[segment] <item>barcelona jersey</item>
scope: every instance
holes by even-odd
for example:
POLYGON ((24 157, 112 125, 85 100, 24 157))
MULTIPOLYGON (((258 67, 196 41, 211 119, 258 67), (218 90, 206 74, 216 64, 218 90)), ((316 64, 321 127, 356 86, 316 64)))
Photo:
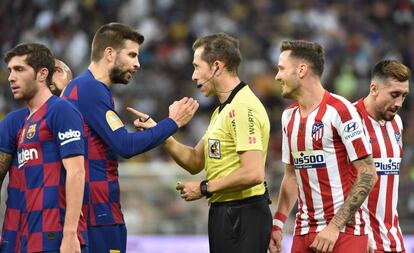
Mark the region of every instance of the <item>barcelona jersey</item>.
MULTIPOLYGON (((65 186, 66 178, 66 171, 62 163, 62 159, 85 154, 85 147, 83 123, 80 113, 68 102, 52 95, 36 112, 26 118, 17 138, 17 170, 20 189, 20 199, 18 204, 20 211, 19 229, 21 234, 20 243, 21 252, 39 252, 55 250, 59 249, 63 235, 63 229, 66 206, 66 190, 65 186)), ((78 230, 78 237, 82 245, 86 244, 87 236, 85 217, 80 215, 78 230)))
POLYGON ((9 183, 7 187, 7 195, 6 206, 1 237, 0 252, 19 252, 19 239, 20 201, 23 197, 20 190, 20 182, 18 174, 18 167, 16 151, 17 147, 17 138, 21 133, 24 123, 25 118, 30 114, 28 108, 22 108, 24 109, 17 110, 10 113, 0 122, 0 152, 3 152, 12 155, 12 160, 8 171, 9 173, 9 183))
POLYGON ((170 136, 175 133, 178 127, 172 119, 168 118, 161 121, 153 128, 140 132, 129 133, 116 112, 111 91, 108 86, 97 80, 89 70, 88 69, 70 82, 63 94, 63 97, 72 103, 82 114, 85 124, 85 129, 87 142, 86 149, 86 179, 90 193, 89 200, 88 226, 97 226, 119 224, 125 224, 121 210, 119 182, 118 179, 118 156, 128 158, 151 149, 161 144, 170 136))

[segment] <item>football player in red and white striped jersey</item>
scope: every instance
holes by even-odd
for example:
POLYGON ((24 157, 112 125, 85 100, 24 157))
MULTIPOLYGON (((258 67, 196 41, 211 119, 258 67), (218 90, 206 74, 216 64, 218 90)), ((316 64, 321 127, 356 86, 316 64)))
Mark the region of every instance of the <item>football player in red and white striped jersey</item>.
POLYGON ((364 223, 360 207, 373 187, 377 179, 368 141, 364 133, 362 122, 354 106, 347 100, 324 89, 320 80, 323 71, 324 61, 324 54, 322 46, 317 43, 304 41, 283 41, 281 47, 281 52, 278 64, 278 72, 275 79, 282 85, 282 97, 293 99, 298 101, 283 112, 282 119, 283 142, 282 151, 282 159, 285 164, 285 173, 281 185, 271 241, 268 248, 272 253, 280 251, 283 221, 298 200, 298 211, 296 215, 296 225, 292 248, 292 252, 304 253, 325 252, 343 252, 366 253, 368 237, 364 233, 364 223))
POLYGON ((361 115, 366 133, 369 138, 372 149, 372 155, 377 172, 378 180, 366 201, 369 213, 364 213, 364 218, 367 224, 366 228, 369 232, 370 252, 380 253, 387 252, 405 252, 404 242, 398 220, 397 206, 400 166, 403 154, 402 145, 402 133, 403 125, 400 116, 396 114, 402 106, 405 99, 409 92, 410 69, 396 60, 382 60, 376 64, 372 71, 370 89, 369 95, 359 100, 356 104, 357 111, 361 115))

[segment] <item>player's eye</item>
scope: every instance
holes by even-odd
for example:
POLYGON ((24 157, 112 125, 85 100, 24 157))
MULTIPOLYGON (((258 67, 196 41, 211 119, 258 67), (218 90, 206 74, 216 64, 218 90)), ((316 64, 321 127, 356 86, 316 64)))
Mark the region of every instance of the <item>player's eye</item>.
POLYGON ((391 96, 394 98, 396 98, 401 94, 393 92, 392 94, 391 92, 391 96))

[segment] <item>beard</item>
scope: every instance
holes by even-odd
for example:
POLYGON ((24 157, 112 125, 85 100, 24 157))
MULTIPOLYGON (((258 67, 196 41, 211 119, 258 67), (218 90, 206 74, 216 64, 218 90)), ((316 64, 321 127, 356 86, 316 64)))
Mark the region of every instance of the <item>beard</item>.
POLYGON ((58 86, 56 84, 52 83, 49 87, 49 88, 53 95, 58 96, 60 96, 62 92, 62 90, 58 88, 58 86))
POLYGON ((129 71, 124 71, 120 68, 118 66, 114 66, 110 71, 109 76, 112 83, 115 83, 128 84, 129 80, 129 78, 127 78, 127 73, 128 75, 129 71))
POLYGON ((388 112, 392 112, 390 111, 386 110, 388 111, 382 112, 380 114, 380 118, 386 121, 391 121, 395 118, 397 110, 395 113, 392 114, 388 112))

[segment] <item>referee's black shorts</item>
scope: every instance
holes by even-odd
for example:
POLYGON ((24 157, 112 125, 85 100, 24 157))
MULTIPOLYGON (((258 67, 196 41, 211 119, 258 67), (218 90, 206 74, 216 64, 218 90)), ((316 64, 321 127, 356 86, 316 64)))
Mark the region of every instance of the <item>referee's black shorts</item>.
POLYGON ((209 210, 208 230, 209 238, 210 253, 266 253, 268 248, 272 226, 272 217, 268 202, 268 198, 264 195, 250 197, 245 199, 226 202, 212 203, 209 210))

